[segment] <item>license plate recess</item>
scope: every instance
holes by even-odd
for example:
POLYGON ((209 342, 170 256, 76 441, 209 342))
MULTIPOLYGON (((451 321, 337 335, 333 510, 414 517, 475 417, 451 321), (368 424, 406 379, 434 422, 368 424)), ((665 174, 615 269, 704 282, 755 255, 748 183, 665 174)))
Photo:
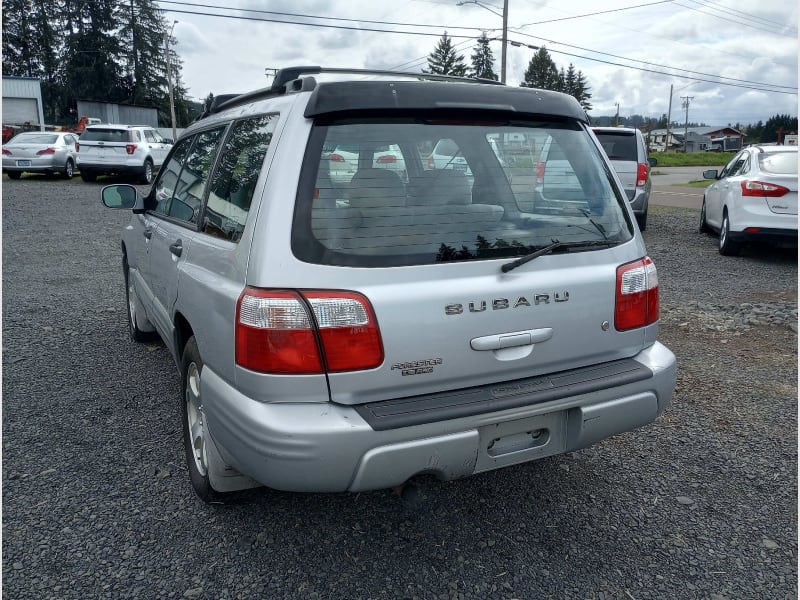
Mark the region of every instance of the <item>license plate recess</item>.
POLYGON ((559 411, 541 415, 479 427, 479 449, 476 472, 480 472, 528 461, 564 452, 566 447, 566 411, 559 411))

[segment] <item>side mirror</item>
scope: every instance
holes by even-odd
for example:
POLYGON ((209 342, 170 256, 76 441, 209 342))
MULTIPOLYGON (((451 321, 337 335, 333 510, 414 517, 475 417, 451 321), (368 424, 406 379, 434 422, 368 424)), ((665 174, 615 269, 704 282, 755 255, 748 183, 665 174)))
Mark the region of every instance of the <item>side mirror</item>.
POLYGON ((144 200, 138 189, 131 185, 127 184, 115 184, 106 186, 101 191, 101 198, 102 202, 107 208, 118 209, 132 209, 135 211, 144 209, 144 200))
POLYGON ((648 159, 648 163, 651 168, 654 167, 656 167, 658 163, 658 160, 654 157, 649 157, 648 159))
POLYGON ((711 170, 707 170, 703 171, 703 178, 706 179, 718 179, 718 170, 716 169, 709 169, 711 170))

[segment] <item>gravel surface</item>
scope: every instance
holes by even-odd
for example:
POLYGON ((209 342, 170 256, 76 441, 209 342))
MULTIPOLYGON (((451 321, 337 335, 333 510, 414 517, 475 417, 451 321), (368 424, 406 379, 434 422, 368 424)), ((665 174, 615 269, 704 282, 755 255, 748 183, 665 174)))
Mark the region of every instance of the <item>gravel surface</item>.
POLYGON ((19 181, 3 180, 3 538, 3 599, 205 598, 634 599, 780 599, 797 597, 797 253, 755 248, 734 259, 718 255, 715 238, 696 233, 698 211, 652 207, 645 239, 659 270, 662 298, 661 338, 679 357, 679 378, 672 408, 654 424, 575 453, 448 483, 423 478, 405 504, 390 491, 356 494, 290 494, 261 489, 239 494, 229 504, 208 506, 195 498, 188 482, 180 442, 178 373, 162 344, 136 345, 127 338, 118 235, 129 215, 100 207, 99 186, 27 176, 19 181))

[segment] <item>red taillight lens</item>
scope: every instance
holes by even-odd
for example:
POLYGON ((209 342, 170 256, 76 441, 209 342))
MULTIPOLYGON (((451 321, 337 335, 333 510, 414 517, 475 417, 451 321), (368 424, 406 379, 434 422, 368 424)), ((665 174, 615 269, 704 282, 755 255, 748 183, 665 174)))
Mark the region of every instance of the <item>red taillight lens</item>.
POLYGON ((247 287, 243 292, 237 305, 236 346, 236 363, 244 368, 265 373, 286 374, 320 374, 326 371, 337 372, 367 369, 379 366, 383 360, 382 344, 376 320, 370 304, 364 296, 353 292, 337 291, 315 291, 267 290, 247 287))
POLYGON ((544 162, 540 162, 537 164, 536 177, 536 184, 540 185, 544 183, 544 179, 546 163, 544 162))
POLYGON ((619 332, 648 325, 658 320, 659 314, 659 301, 658 280, 656 268, 652 260, 648 256, 636 261, 622 265, 617 268, 617 275, 615 313, 615 327, 619 332))
POLYGON ((53 147, 48 147, 48 148, 41 150, 37 152, 37 155, 51 155, 55 153, 56 149, 53 147))
POLYGON ((125 147, 127 154, 130 155, 134 154, 137 148, 137 144, 127 144, 125 147))
POLYGON ((384 155, 379 157, 376 161, 376 163, 381 164, 393 164, 397 162, 397 157, 394 155, 384 155))
POLYGON ((636 187, 642 187, 646 185, 648 179, 649 169, 649 165, 645 163, 638 163, 637 170, 637 178, 636 187))
POLYGON ((2 149, 2 154, 5 155, 11 155, 12 153, 8 150, 5 148, 2 149))
POLYGON ((758 181, 745 180, 741 182, 742 196, 757 197, 780 197, 788 193, 790 190, 784 186, 758 181))
POLYGON ((334 153, 333 153, 329 156, 329 160, 332 162, 345 162, 345 161, 344 157, 338 154, 334 153))
POLYGON ((80 148, 80 143, 78 142, 75 143, 76 152, 79 152, 80 148))
POLYGON ((428 170, 432 170, 436 168, 435 165, 435 161, 433 155, 429 155, 427 161, 427 166, 428 170))

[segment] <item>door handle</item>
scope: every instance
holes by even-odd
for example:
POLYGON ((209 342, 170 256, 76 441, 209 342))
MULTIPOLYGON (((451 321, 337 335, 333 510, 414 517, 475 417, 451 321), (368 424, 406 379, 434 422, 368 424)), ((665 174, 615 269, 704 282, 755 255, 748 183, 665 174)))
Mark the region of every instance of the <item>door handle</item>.
POLYGON ((152 236, 152 227, 146 227, 143 232, 144 237, 148 240, 150 240, 152 236))
POLYGON ((181 238, 169 246, 170 252, 177 257, 181 256, 183 248, 181 238))
POLYGON ((552 337, 553 332, 553 328, 540 328, 542 329, 529 330, 492 335, 475 338, 470 341, 470 345, 473 350, 483 351, 492 350, 497 350, 519 346, 531 345, 548 340, 552 337))

